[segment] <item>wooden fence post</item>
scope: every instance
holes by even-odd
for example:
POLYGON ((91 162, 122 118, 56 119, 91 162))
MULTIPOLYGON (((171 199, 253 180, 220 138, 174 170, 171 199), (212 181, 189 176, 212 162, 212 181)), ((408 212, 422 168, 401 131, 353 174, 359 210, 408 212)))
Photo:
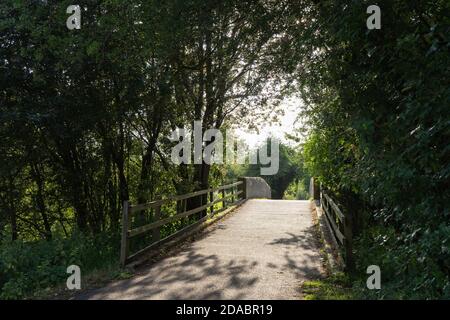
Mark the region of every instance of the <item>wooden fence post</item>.
MULTIPOLYGON (((210 192, 209 197, 210 195, 210 202, 213 202, 214 200, 214 192, 210 192)), ((210 214, 213 215, 214 211, 214 205, 211 205, 210 210, 210 214)))
MULTIPOLYGON (((204 211, 200 211, 197 215, 198 216, 198 220, 202 219, 204 215, 204 211)), ((203 206, 203 195, 199 195, 200 203, 199 207, 200 205, 200 207, 203 206)))
POLYGON ((316 179, 313 178, 315 177, 311 177, 310 180, 310 185, 309 189, 310 197, 314 200, 319 200, 320 198, 320 191, 321 189, 319 185, 317 184, 316 179))
MULTIPOLYGON (((161 236, 160 231, 160 227, 156 227, 158 228, 153 229, 152 236, 152 242, 155 242, 160 240, 161 236)), ((161 206, 157 206, 155 209, 153 222, 160 220, 160 218, 161 206)))
POLYGON ((223 189, 221 190, 222 196, 222 200, 223 198, 222 202, 223 208, 226 208, 226 204, 225 193, 225 189, 223 189))
MULTIPOLYGON (((186 212, 187 210, 187 199, 184 199, 182 200, 183 204, 183 208, 182 212, 186 212)), ((188 216, 184 218, 186 223, 189 223, 190 221, 190 217, 188 216)))
POLYGON ((121 248, 120 261, 120 263, 123 268, 126 264, 127 258, 129 254, 129 243, 128 232, 130 219, 129 212, 130 205, 128 201, 124 201, 123 204, 122 228, 121 248))
POLYGON ((240 186, 241 191, 242 191, 241 195, 241 199, 246 199, 247 197, 246 182, 246 178, 242 177, 244 178, 239 178, 239 182, 240 181, 243 183, 240 186))
POLYGON ((348 212, 345 216, 344 220, 344 224, 345 246, 345 253, 346 257, 345 266, 347 272, 352 273, 355 269, 355 265, 353 257, 353 243, 352 239, 353 235, 352 228, 353 228, 352 223, 352 214, 348 212))

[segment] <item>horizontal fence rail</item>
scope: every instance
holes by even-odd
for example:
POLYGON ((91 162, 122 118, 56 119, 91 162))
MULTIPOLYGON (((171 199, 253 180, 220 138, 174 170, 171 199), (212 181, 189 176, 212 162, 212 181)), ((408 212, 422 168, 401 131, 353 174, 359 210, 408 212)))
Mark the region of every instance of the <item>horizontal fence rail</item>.
POLYGON ((343 214, 341 210, 335 202, 321 186, 320 191, 320 205, 330 228, 331 234, 337 244, 343 249, 345 254, 344 257, 345 267, 349 270, 353 270, 354 264, 353 259, 352 236, 352 218, 350 213, 343 214))
POLYGON ((223 211, 233 205, 240 203, 245 197, 245 182, 239 181, 234 183, 214 188, 197 191, 182 195, 171 196, 164 199, 142 204, 133 205, 129 202, 125 201, 123 207, 121 249, 120 262, 123 267, 134 258, 153 248, 154 248, 199 225, 211 217, 223 211), (195 214, 199 214, 199 217, 181 229, 170 234, 161 239, 161 227, 181 220, 191 218, 195 214), (152 243, 134 253, 130 254, 130 241, 132 238, 151 233, 152 243), (131 227, 133 218, 136 218, 136 214, 149 209, 152 213, 153 222, 134 228, 131 227), (163 217, 161 207, 175 202, 177 209, 174 215, 163 217), (188 200, 196 198, 198 204, 193 208, 188 209, 188 200), (215 205, 221 203, 221 207, 216 209, 215 205))

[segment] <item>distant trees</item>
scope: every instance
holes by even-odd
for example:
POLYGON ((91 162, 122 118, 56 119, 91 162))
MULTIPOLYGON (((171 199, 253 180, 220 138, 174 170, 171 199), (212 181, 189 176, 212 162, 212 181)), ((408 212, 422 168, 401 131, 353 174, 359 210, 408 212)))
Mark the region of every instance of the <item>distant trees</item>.
MULTIPOLYGON (((264 167, 260 161, 256 164, 251 164, 244 168, 240 173, 244 176, 260 176, 270 185, 273 199, 282 199, 291 184, 296 184, 300 181, 308 180, 307 175, 304 169, 300 152, 287 144, 280 143, 279 148, 279 169, 276 175, 261 175, 260 167, 264 167)), ((267 142, 261 148, 267 148, 267 142)))

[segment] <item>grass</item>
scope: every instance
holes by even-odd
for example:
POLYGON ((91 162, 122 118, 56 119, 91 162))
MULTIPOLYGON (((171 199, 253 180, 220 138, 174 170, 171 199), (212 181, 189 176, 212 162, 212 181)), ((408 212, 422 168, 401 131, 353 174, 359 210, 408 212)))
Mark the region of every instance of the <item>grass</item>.
POLYGON ((302 288, 304 295, 304 300, 352 300, 357 298, 354 291, 351 286, 351 283, 348 277, 343 273, 335 273, 321 280, 308 281, 303 283, 302 288))
POLYGON ((67 290, 65 283, 61 285, 51 287, 35 292, 33 296, 27 297, 27 299, 53 299, 64 300, 72 298, 88 290, 101 287, 109 283, 114 280, 118 280, 127 279, 133 276, 133 274, 126 270, 122 269, 116 264, 112 264, 99 269, 93 270, 82 276, 81 291, 77 290, 67 290))

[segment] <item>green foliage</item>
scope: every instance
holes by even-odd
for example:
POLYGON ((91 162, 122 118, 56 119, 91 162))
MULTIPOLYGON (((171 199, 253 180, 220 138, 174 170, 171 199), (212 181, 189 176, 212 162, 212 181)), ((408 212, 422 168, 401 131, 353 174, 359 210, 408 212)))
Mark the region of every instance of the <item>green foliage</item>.
POLYGON ((290 200, 307 200, 311 197, 310 196, 308 188, 309 181, 306 180, 308 179, 296 179, 290 184, 284 193, 283 198, 283 199, 290 200))
POLYGON ((311 281, 307 281, 302 284, 302 292, 305 294, 304 299, 307 300, 342 300, 357 299, 355 292, 351 287, 351 282, 349 278, 345 274, 341 273, 336 273, 324 279, 320 280, 311 281))
POLYGON ((29 243, 17 240, 13 242, 3 242, 0 246, 0 299, 11 299, 32 298, 34 294, 54 286, 63 286, 69 274, 66 273, 66 268, 73 264, 80 266, 83 278, 99 269, 104 269, 114 265, 118 267, 119 237, 106 234, 100 234, 90 238, 80 233, 74 233, 70 238, 56 239, 49 241, 40 241, 29 243))
MULTIPOLYGON (((66 25, 68 1, 28 1, 4 0, 0 3, 0 185, 1 295, 8 298, 23 297, 60 281, 69 262, 76 259, 87 272, 106 255, 105 262, 113 261, 119 241, 115 237, 120 227, 123 202, 142 203, 223 183, 225 168, 214 165, 174 165, 171 161, 171 149, 174 144, 168 138, 175 127, 190 127, 194 120, 202 121, 203 131, 228 125, 237 119, 255 119, 268 110, 272 111, 280 97, 280 87, 269 87, 268 83, 279 80, 272 43, 290 21, 290 1, 218 1, 81 0, 77 3, 82 9, 81 30, 67 30, 66 25)), ((162 237, 185 226, 186 221, 166 225, 162 229, 162 237)), ((152 212, 146 212, 132 223, 153 222, 152 212)), ((162 213, 168 216, 175 214, 179 208, 165 208, 162 213)), ((138 239, 134 249, 141 248, 149 238, 138 239)))
POLYGON ((450 97, 449 75, 450 57, 448 53, 450 22, 448 1, 429 2, 399 0, 395 1, 378 1, 382 14, 382 29, 369 31, 365 27, 365 10, 369 2, 321 1, 312 11, 315 18, 316 38, 309 40, 318 48, 316 56, 301 60, 309 75, 301 77, 305 85, 303 92, 307 107, 305 114, 311 133, 304 147, 305 162, 310 173, 331 189, 344 208, 353 212, 356 238, 355 245, 359 276, 364 279, 367 266, 373 264, 379 265, 382 271, 382 291, 375 293, 364 293, 371 297, 384 298, 448 298, 450 278, 450 218, 449 204, 450 152, 449 107, 450 97))
POLYGON ((450 284, 447 271, 442 269, 442 264, 447 267, 449 262, 445 260, 448 255, 449 246, 447 245, 450 229, 443 224, 438 229, 432 232, 426 232, 423 236, 419 235, 420 230, 406 235, 396 234, 395 229, 391 227, 370 227, 358 241, 355 252, 358 264, 358 270, 363 271, 368 265, 375 264, 380 265, 382 280, 382 290, 366 290, 365 283, 366 275, 361 274, 360 278, 355 281, 355 286, 363 297, 374 299, 450 299, 450 284))
MULTIPOLYGON (((310 133, 301 153, 287 146, 281 146, 279 175, 266 177, 276 198, 293 197, 295 185, 305 191, 309 173, 329 187, 343 207, 354 212, 355 244, 359 275, 363 275, 367 263, 380 265, 388 292, 378 297, 449 297, 450 235, 449 187, 450 173, 450 106, 449 1, 378 0, 382 13, 382 30, 367 30, 365 25, 367 1, 326 0, 322 1, 142 1, 80 1, 78 5, 89 9, 83 12, 81 30, 68 31, 65 26, 67 1, 26 1, 4 0, 0 3, 0 209, 0 266, 1 296, 7 298, 24 297, 36 290, 61 282, 68 263, 76 262, 89 271, 116 259, 122 202, 144 203, 168 194, 181 194, 221 183, 224 177, 235 178, 234 174, 259 176, 259 166, 243 167, 229 174, 221 167, 204 164, 175 166, 170 161, 172 143, 167 138, 174 127, 188 126, 195 120, 201 120, 203 129, 226 126, 233 122, 254 124, 287 93, 285 83, 298 83, 305 105, 305 126, 310 133), (303 157, 308 172, 303 171, 303 157)), ((184 226, 180 223, 166 226, 162 233, 168 234, 184 226)), ((177 210, 165 210, 170 215, 177 210)))
MULTIPOLYGON (((306 181, 310 181, 308 175, 303 171, 303 167, 301 155, 295 148, 283 143, 279 143, 279 171, 274 175, 261 175, 261 168, 268 165, 262 165, 259 160, 257 164, 250 164, 239 166, 231 166, 227 177, 230 179, 240 176, 248 176, 261 177, 270 185, 272 192, 272 198, 277 199, 282 199, 289 187, 293 184, 295 184, 295 197, 297 197, 297 183, 301 183, 300 190, 304 189, 306 181)), ((258 147, 263 149, 269 147, 266 143, 258 147)), ((303 198, 304 194, 298 195, 303 198)), ((270 155, 270 146, 268 149, 270 155)))

